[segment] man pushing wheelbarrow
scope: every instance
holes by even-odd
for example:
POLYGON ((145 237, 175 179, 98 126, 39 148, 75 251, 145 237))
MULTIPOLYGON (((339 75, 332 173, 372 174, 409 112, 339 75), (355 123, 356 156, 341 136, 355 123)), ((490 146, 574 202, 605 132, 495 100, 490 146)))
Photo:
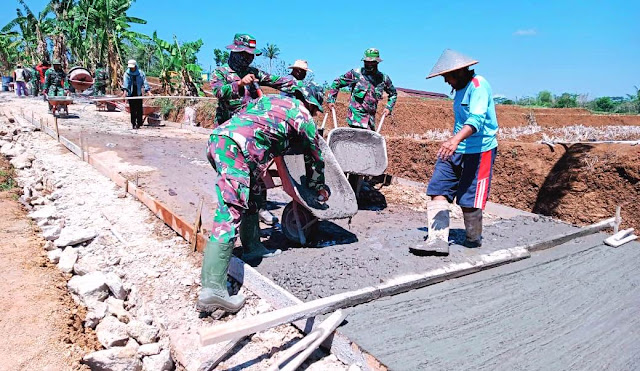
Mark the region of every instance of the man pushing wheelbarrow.
MULTIPOLYGON (((69 84, 66 74, 62 68, 61 62, 57 59, 53 61, 53 68, 47 69, 45 73, 43 90, 42 93, 45 98, 48 102, 49 110, 50 113, 54 113, 54 105, 58 102, 52 102, 56 100, 56 97, 62 97, 68 95, 69 91, 69 84)), ((62 105, 68 115, 68 109, 66 104, 62 105)))
POLYGON ((294 88, 294 97, 266 95, 252 102, 245 108, 215 129, 210 137, 208 147, 208 158, 218 175, 214 186, 218 202, 214 217, 211 235, 204 252, 201 280, 202 287, 196 307, 203 312, 212 312, 218 309, 236 313, 244 305, 244 297, 237 295, 230 296, 227 290, 227 271, 233 248, 238 234, 242 243, 244 260, 276 253, 265 248, 260 241, 258 214, 263 199, 258 179, 274 157, 283 156, 292 145, 303 148, 307 171, 307 186, 317 192, 318 201, 323 202, 328 200, 330 192, 325 183, 324 170, 325 165, 313 116, 322 109, 323 96, 322 91, 314 86, 294 88))

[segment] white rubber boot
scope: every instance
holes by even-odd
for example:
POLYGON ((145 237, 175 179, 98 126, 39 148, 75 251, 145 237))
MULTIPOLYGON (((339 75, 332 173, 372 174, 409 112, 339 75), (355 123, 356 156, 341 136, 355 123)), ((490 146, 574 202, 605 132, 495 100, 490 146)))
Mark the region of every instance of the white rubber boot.
POLYGON ((449 202, 446 200, 434 200, 427 203, 428 230, 428 240, 409 249, 411 252, 417 255, 449 255, 449 245, 448 241, 449 235, 450 218, 449 211, 449 202))
POLYGON ((469 248, 477 248, 482 246, 482 218, 483 216, 482 209, 477 209, 472 212, 464 212, 463 214, 466 233, 466 239, 463 245, 469 248))

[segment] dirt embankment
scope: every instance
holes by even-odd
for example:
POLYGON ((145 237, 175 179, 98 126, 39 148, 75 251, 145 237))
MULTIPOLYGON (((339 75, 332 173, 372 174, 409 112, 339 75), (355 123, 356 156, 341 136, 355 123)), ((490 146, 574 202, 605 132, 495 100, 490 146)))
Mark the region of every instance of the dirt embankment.
MULTIPOLYGON (((495 165, 490 200, 525 210, 552 216, 574 223, 584 225, 612 216, 616 205, 621 204, 624 226, 640 228, 640 212, 636 209, 640 201, 640 146, 616 145, 573 145, 566 148, 557 145, 552 152, 549 146, 531 143, 501 142, 495 165)), ((431 178, 439 142, 393 138, 388 140, 389 173, 425 183, 431 178)))

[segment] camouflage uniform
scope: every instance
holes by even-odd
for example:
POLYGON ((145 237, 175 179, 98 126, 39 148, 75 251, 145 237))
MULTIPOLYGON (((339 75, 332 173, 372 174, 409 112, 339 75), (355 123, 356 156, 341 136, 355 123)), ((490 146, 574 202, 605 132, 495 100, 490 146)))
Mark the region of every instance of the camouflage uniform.
POLYGON ((250 103, 246 108, 215 129, 209 138, 208 155, 218 175, 215 186, 215 192, 218 199, 218 204, 214 217, 211 239, 226 243, 235 240, 243 211, 247 213, 256 213, 261 203, 261 188, 258 182, 259 177, 274 157, 283 155, 293 141, 301 143, 305 153, 305 161, 311 171, 309 178, 309 188, 320 189, 324 187, 324 161, 318 142, 316 126, 310 114, 298 99, 275 95, 268 95, 250 103))
POLYGON ((105 68, 96 68, 95 74, 94 89, 94 95, 106 95, 106 88, 109 80, 109 76, 105 68))
POLYGON ((257 98, 257 93, 253 87, 239 87, 238 82, 245 76, 252 73, 259 81, 259 85, 271 87, 277 89, 285 89, 296 84, 298 82, 290 76, 280 77, 266 73, 254 67, 242 72, 237 72, 230 68, 228 64, 224 64, 216 69, 213 74, 211 82, 211 86, 213 93, 218 100, 218 105, 216 111, 216 123, 219 125, 230 119, 234 115, 240 111, 251 99, 257 98))
POLYGON ((55 68, 51 68, 46 71, 45 75, 45 79, 43 89, 47 94, 49 96, 64 96, 65 90, 69 90, 69 85, 66 73, 62 70, 57 71, 55 68))
POLYGON ((383 97, 383 91, 389 95, 386 107, 389 111, 392 111, 397 99, 397 92, 390 79, 389 76, 379 71, 372 75, 365 74, 360 67, 349 71, 336 79, 331 85, 327 101, 334 104, 340 88, 349 87, 351 91, 351 97, 347 121, 350 127, 375 129, 375 117, 378 101, 383 97))
POLYGON ((31 95, 34 96, 38 96, 40 92, 40 76, 38 71, 34 68, 29 68, 29 69, 31 73, 31 81, 30 79, 31 87, 31 95))

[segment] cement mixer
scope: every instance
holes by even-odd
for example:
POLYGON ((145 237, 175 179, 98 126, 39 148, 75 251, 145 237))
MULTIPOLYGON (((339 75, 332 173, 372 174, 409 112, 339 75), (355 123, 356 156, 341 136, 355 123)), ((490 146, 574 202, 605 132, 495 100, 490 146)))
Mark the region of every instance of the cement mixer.
POLYGON ((68 78, 69 82, 74 89, 78 92, 82 92, 87 89, 93 86, 94 80, 91 74, 87 69, 83 67, 78 66, 71 69, 68 74, 68 78))

